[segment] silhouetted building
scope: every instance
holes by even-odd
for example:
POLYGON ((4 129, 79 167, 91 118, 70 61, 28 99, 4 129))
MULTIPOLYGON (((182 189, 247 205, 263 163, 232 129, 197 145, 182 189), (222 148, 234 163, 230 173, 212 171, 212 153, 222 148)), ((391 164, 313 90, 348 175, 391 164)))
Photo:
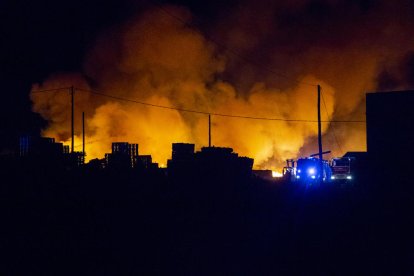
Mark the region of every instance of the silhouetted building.
POLYGON ((272 175, 272 170, 253 170, 252 172, 254 176, 255 176, 262 179, 267 180, 274 180, 273 176, 272 175))
POLYGON ((252 170, 254 160, 247 157, 239 157, 237 153, 233 152, 233 148, 217 147, 203 147, 200 152, 195 152, 195 144, 179 143, 172 143, 172 159, 168 160, 168 174, 173 177, 191 177, 191 176, 207 178, 220 178, 243 177, 250 177, 252 170))
POLYGON ((150 155, 138 155, 136 158, 136 167, 138 168, 149 169, 151 167, 152 161, 152 156, 150 155))
POLYGON ((63 166, 68 168, 79 167, 84 164, 84 156, 82 152, 77 152, 69 153, 69 146, 64 145, 61 143, 56 143, 54 138, 45 137, 25 136, 21 136, 19 142, 19 156, 26 161, 34 166, 48 165, 57 166, 63 166))
POLYGON ((399 162, 405 160, 409 160, 413 156, 414 150, 413 144, 414 138, 414 126, 413 122, 414 116, 414 91, 398 91, 394 92, 367 93, 366 98, 367 145, 367 149, 371 159, 378 161, 382 160, 382 164, 389 167, 394 160, 399 166, 409 162, 399 162))
POLYGON ((91 170, 93 170, 95 171, 104 169, 106 165, 106 160, 104 159, 100 159, 96 158, 91 160, 86 164, 85 163, 85 167, 91 170))
POLYGON ((21 136, 19 143, 19 155, 22 157, 42 157, 57 158, 57 157, 61 158, 64 152, 64 147, 62 143, 56 143, 54 138, 45 137, 21 136))
POLYGON ((183 177, 188 175, 194 173, 195 157, 194 150, 195 152, 195 145, 188 143, 172 143, 172 159, 168 160, 167 162, 168 174, 174 177, 181 176, 183 177))
POLYGON ((146 170, 153 170, 158 169, 158 163, 153 163, 152 160, 152 156, 150 155, 139 155, 137 156, 136 157, 136 162, 135 166, 137 169, 146 170))
POLYGON ((136 157, 138 156, 138 144, 130 144, 126 142, 116 142, 112 144, 112 153, 105 154, 106 166, 109 168, 134 168, 135 166, 136 157))
POLYGON ((375 178, 375 183, 386 189, 392 188, 392 192, 403 191, 405 193, 412 189, 412 164, 411 160, 414 154, 414 149, 413 145, 414 137, 414 91, 395 91, 397 92, 373 93, 367 93, 366 98, 367 143, 370 171, 371 178, 375 178))
POLYGON ((194 158, 195 145, 194 144, 186 143, 173 143, 172 146, 172 160, 176 161, 181 160, 189 160, 193 158, 194 158))
POLYGON ((84 163, 85 159, 85 154, 84 156, 83 152, 75 152, 71 153, 65 153, 64 156, 66 161, 66 165, 70 167, 80 167, 85 164, 84 163))
POLYGON ((233 148, 219 147, 203 147, 200 152, 196 152, 195 157, 196 164, 198 172, 206 177, 221 178, 246 178, 251 176, 254 161, 252 158, 244 157, 239 157, 237 153, 233 152, 233 148))

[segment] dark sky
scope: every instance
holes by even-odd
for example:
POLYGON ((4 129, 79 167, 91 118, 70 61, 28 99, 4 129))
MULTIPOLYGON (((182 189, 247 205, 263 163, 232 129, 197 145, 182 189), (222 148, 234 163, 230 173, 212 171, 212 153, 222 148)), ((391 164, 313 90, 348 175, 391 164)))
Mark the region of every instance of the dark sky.
POLYGON ((2 121, 1 132, 2 140, 7 140, 5 136, 15 139, 16 135, 23 133, 35 133, 39 131, 40 118, 30 112, 30 103, 28 95, 32 83, 41 81, 53 72, 79 70, 85 50, 99 31, 127 15, 128 11, 127 4, 122 1, 21 1, 2 1, 0 5, 0 32, 1 36, 0 55, 0 72, 2 101, 1 102, 1 115, 2 121))
MULTIPOLYGON (((88 49, 93 43, 99 33, 154 4, 165 4, 167 1, 156 1, 152 2, 142 1, 116 0, 100 1, 96 0, 48 1, 35 1, 8 0, 0 2, 0 67, 1 93, 2 98, 0 106, 1 126, 1 143, 11 144, 20 134, 27 133, 37 134, 44 122, 37 114, 33 114, 30 110, 29 92, 32 84, 44 80, 50 73, 77 71, 81 69, 84 56, 88 49)), ((219 4, 211 3, 207 6, 199 6, 198 1, 187 1, 179 0, 168 2, 174 4, 183 5, 202 18, 214 18, 219 4)), ((231 1, 227 1, 229 6, 231 1)))

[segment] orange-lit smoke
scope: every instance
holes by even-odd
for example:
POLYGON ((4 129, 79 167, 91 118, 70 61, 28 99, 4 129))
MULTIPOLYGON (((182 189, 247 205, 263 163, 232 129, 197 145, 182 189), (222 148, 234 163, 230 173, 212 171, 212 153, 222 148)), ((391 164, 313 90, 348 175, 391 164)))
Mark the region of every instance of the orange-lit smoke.
MULTIPOLYGON (((217 113, 259 117, 316 120, 316 87, 302 84, 303 82, 322 85, 325 105, 322 114, 323 121, 332 118, 357 120, 364 119, 363 100, 364 92, 375 87, 374 79, 378 70, 377 51, 359 51, 360 44, 328 49, 313 47, 292 56, 282 47, 274 45, 275 52, 269 48, 270 63, 285 64, 279 69, 296 77, 292 80, 286 80, 279 87, 273 72, 263 71, 261 77, 251 73, 254 67, 244 65, 209 41, 199 32, 156 8, 101 35, 85 61, 83 72, 55 74, 41 84, 34 85, 33 90, 73 86, 88 90, 92 89, 116 96, 159 105, 217 113)), ((204 115, 158 108, 115 100, 79 90, 75 94, 76 147, 81 150, 81 111, 86 113, 87 159, 102 158, 110 149, 111 142, 123 141, 138 143, 140 154, 152 154, 154 161, 164 164, 171 155, 171 142, 194 142, 198 148, 208 144, 208 117, 204 115)), ((317 125, 313 123, 253 120, 212 116, 212 145, 232 147, 238 154, 255 158, 255 168, 279 169, 287 158, 293 158, 302 153, 317 150, 314 141, 317 134, 317 125)), ((54 93, 32 93, 33 109, 49 121, 49 126, 42 133, 67 143, 70 141, 70 97, 68 92, 62 91, 54 93)), ((331 125, 323 123, 325 147, 333 150, 335 156, 350 150, 365 150, 365 124, 339 124, 331 125), (337 148, 331 134, 334 129, 343 151, 337 148)), ((229 24, 229 28, 219 34, 230 48, 242 44, 250 34, 243 34, 239 27, 229 24)), ((186 21, 191 21, 191 14, 185 9, 170 6, 163 8, 186 21)), ((258 37, 243 49, 257 49, 258 37)))

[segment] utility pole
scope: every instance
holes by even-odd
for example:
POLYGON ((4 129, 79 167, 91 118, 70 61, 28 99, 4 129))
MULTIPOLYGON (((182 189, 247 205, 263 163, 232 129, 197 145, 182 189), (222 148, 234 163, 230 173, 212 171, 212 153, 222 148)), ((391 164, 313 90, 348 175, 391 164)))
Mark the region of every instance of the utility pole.
POLYGON ((208 117, 208 121, 209 127, 208 126, 209 138, 209 147, 211 147, 211 116, 209 113, 208 117))
POLYGON ((72 85, 70 89, 71 93, 71 151, 73 154, 74 150, 74 91, 75 93, 74 88, 72 85))
POLYGON ((85 156, 85 114, 86 113, 82 112, 82 148, 83 156, 85 156))
POLYGON ((318 119, 318 153, 320 166, 319 171, 320 177, 321 177, 323 173, 322 156, 322 144, 321 125, 321 115, 320 104, 321 92, 321 88, 319 84, 318 83, 317 88, 318 93, 317 100, 318 119))

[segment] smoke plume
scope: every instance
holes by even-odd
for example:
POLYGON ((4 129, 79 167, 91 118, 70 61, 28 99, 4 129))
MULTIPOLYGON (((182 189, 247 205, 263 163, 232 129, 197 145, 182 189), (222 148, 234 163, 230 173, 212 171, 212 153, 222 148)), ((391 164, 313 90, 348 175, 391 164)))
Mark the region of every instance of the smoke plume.
MULTIPOLYGON (((125 141, 139 144, 140 154, 152 154, 155 161, 164 164, 171 155, 171 142, 194 142, 199 148, 208 144, 208 119, 206 115, 153 107, 118 100, 89 93, 83 90, 93 90, 120 97, 158 105, 216 113, 259 117, 310 120, 317 120, 315 84, 321 84, 323 92, 322 120, 364 120, 364 106, 365 92, 374 90, 387 78, 390 83, 406 73, 403 68, 384 75, 387 68, 414 50, 414 36, 405 35, 412 29, 414 19, 408 16, 411 6, 394 6, 384 1, 300 1, 248 1, 240 3, 233 11, 220 11, 216 22, 210 22, 208 31, 191 27, 192 15, 188 8, 169 6, 154 8, 102 33, 88 54, 82 72, 53 74, 44 83, 33 85, 33 90, 73 86, 84 89, 75 92, 76 145, 81 149, 81 111, 86 113, 87 159, 102 158, 112 142, 125 141)), ((239 154, 255 158, 255 168, 281 168, 285 159, 316 152, 317 124, 312 122, 272 121, 212 116, 212 145, 233 147, 239 154)), ((70 142, 70 95, 64 91, 48 94, 32 93, 33 109, 50 122, 43 134, 65 142, 70 142)), ((331 149, 334 155, 340 155, 348 151, 365 151, 365 125, 356 123, 323 123, 324 149, 331 149)))

